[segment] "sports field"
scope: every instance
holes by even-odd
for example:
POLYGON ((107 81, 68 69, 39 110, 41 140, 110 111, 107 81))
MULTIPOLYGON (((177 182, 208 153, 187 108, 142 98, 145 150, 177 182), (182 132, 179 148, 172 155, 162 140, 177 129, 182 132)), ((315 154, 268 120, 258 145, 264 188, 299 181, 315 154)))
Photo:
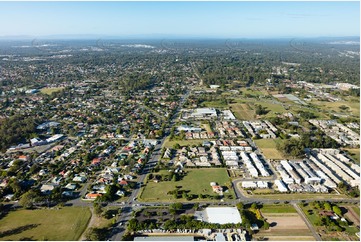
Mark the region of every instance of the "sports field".
POLYGON ((22 210, 12 211, 0 220, 0 240, 39 240, 46 241, 44 240, 71 241, 78 240, 85 229, 90 219, 91 215, 90 208, 68 207, 57 209, 22 210))

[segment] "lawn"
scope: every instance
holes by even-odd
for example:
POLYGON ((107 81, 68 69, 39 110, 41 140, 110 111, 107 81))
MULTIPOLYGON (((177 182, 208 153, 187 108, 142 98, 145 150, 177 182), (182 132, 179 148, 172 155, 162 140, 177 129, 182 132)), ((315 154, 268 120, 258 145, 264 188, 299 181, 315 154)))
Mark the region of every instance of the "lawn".
MULTIPOLYGON (((225 168, 202 168, 198 169, 187 169, 188 174, 180 181, 162 181, 158 183, 152 181, 148 181, 141 195, 140 200, 149 202, 153 201, 169 201, 174 200, 173 196, 166 193, 173 190, 174 190, 176 186, 181 186, 180 190, 189 190, 189 194, 195 194, 197 195, 202 194, 217 195, 212 190, 209 182, 215 182, 222 186, 226 186, 230 185, 230 179, 225 168)), ((224 195, 231 194, 234 196, 234 192, 231 188, 228 193, 224 191, 224 195)), ((159 174, 167 174, 168 171, 161 170, 159 174)), ((185 199, 179 199, 176 201, 185 201, 185 199)))
POLYGON ((280 140, 279 138, 275 139, 261 139, 255 140, 255 142, 257 146, 262 152, 266 159, 285 159, 285 157, 281 152, 277 150, 276 145, 280 140))
POLYGON ((196 145, 201 145, 203 142, 203 140, 174 140, 170 141, 169 138, 170 137, 167 137, 163 145, 163 147, 171 148, 176 144, 178 143, 181 146, 186 146, 191 145, 189 146, 196 145))
POLYGON ((91 216, 91 211, 87 208, 69 207, 58 209, 23 210, 13 211, 0 220, 0 240, 40 240, 73 241, 78 240, 85 229, 91 216))
POLYGON ((51 95, 52 93, 60 91, 64 89, 64 87, 60 87, 56 88, 44 88, 40 89, 40 92, 44 94, 51 95))
POLYGON ((280 204, 276 205, 264 204, 261 209, 261 212, 264 213, 297 213, 297 212, 293 206, 288 204, 280 204))

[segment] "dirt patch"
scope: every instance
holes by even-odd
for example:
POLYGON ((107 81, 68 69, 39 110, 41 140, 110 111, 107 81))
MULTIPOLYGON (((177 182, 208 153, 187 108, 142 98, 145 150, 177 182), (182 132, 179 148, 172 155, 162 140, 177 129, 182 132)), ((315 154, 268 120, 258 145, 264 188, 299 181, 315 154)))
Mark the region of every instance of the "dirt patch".
POLYGON ((354 224, 359 226, 360 224, 360 218, 355 212, 352 207, 346 207, 348 211, 345 215, 347 218, 351 220, 354 224))
POLYGON ((267 220, 270 225, 269 229, 265 231, 261 231, 257 233, 254 237, 255 238, 263 237, 269 239, 267 240, 276 241, 281 240, 285 241, 302 240, 314 240, 312 235, 307 226, 302 219, 297 213, 263 213, 263 215, 267 220))

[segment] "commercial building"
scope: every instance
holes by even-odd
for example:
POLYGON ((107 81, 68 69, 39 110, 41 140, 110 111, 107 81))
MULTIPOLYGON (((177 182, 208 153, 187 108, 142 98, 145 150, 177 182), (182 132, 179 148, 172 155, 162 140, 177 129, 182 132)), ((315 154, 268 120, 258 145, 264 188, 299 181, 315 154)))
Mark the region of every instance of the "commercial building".
POLYGON ((234 223, 232 224, 242 223, 242 219, 240 214, 237 208, 235 207, 208 207, 203 211, 196 211, 194 215, 198 221, 199 220, 204 221, 210 223, 216 223, 221 224, 234 223))

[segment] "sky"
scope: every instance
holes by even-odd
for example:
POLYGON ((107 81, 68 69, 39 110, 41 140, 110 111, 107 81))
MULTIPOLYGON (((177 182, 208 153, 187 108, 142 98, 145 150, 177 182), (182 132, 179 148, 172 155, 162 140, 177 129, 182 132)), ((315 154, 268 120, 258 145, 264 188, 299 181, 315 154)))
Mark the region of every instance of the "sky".
POLYGON ((360 36, 360 4, 357 0, 352 2, 0 2, 0 36, 36 36, 63 35, 89 35, 126 37, 131 36, 162 36, 228 38, 264 38, 287 37, 317 37, 360 36))

